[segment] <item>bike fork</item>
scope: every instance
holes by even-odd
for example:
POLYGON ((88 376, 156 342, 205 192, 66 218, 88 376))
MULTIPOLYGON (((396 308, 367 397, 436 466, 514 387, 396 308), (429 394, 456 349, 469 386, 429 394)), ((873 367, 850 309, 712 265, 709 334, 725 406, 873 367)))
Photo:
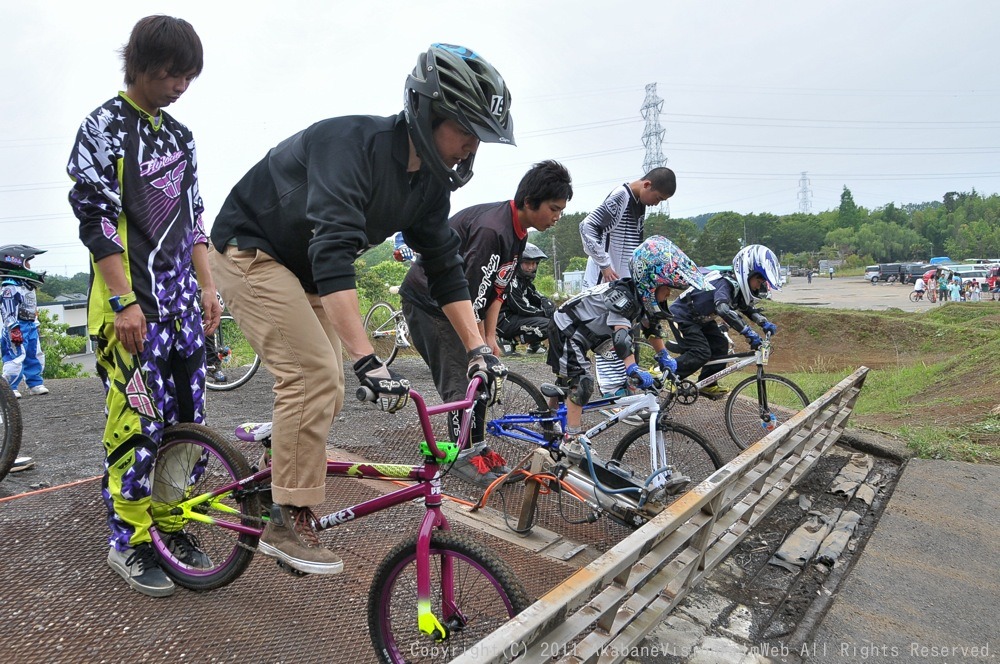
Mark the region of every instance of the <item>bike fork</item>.
MULTIPOLYGON (((430 549, 432 531, 437 527, 447 530, 449 526, 438 508, 432 508, 428 504, 429 508, 421 524, 416 549, 417 585, 417 617, 419 630, 439 642, 448 638, 450 632, 433 613, 432 603, 430 549)), ((454 602, 454 583, 452 562, 450 556, 441 555, 441 575, 440 584, 442 617, 450 624, 457 618, 463 625, 465 621, 454 602)))

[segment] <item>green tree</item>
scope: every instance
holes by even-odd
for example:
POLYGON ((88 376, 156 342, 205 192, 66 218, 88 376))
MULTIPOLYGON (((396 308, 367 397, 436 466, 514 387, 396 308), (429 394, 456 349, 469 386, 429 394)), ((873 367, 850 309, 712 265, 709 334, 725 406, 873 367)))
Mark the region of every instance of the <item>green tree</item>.
POLYGON ((840 227, 849 227, 857 229, 861 225, 864 220, 865 216, 863 209, 857 206, 854 200, 851 192, 845 184, 842 192, 840 205, 838 211, 837 225, 840 227))
POLYGON ((723 264, 729 263, 741 247, 740 241, 744 233, 744 217, 734 212, 725 212, 713 216, 706 224, 696 243, 695 249, 691 258, 700 265, 723 264))
POLYGON ((58 316, 53 316, 48 310, 40 309, 38 315, 40 343, 45 357, 45 366, 42 377, 48 379, 79 377, 84 375, 82 364, 64 362, 67 356, 84 352, 87 343, 83 337, 67 335, 66 331, 69 325, 58 322, 58 316))

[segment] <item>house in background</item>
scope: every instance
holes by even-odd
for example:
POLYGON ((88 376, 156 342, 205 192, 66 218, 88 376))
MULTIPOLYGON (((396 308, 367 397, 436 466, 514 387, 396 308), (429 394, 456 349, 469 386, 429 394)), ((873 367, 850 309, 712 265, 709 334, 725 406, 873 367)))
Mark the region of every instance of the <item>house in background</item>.
POLYGON ((57 296, 51 303, 41 304, 37 308, 47 310, 56 321, 68 325, 67 334, 84 337, 86 341, 86 353, 93 353, 92 341, 87 333, 87 295, 80 293, 70 293, 57 296))

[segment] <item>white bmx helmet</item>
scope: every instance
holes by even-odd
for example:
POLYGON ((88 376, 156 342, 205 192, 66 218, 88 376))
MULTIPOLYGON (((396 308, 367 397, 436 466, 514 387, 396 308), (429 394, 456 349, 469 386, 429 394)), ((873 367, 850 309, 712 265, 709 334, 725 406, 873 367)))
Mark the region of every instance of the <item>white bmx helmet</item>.
POLYGON ((753 274, 761 275, 765 280, 767 289, 780 291, 780 265, 777 257, 774 252, 764 245, 755 244, 746 246, 737 253, 733 260, 733 269, 736 280, 745 301, 749 304, 759 300, 762 295, 761 291, 752 292, 748 281, 753 274))

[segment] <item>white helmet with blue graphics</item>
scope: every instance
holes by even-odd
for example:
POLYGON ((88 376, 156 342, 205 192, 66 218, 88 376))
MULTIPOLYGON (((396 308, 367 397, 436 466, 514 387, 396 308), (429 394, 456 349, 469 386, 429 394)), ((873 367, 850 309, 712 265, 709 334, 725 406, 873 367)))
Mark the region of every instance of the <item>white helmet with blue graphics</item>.
POLYGON ((780 265, 777 257, 774 252, 764 245, 755 244, 746 246, 737 253, 733 260, 734 275, 745 301, 750 304, 762 298, 764 289, 780 291, 780 265), (754 291, 750 288, 749 279, 754 274, 760 275, 766 281, 766 288, 754 291))

